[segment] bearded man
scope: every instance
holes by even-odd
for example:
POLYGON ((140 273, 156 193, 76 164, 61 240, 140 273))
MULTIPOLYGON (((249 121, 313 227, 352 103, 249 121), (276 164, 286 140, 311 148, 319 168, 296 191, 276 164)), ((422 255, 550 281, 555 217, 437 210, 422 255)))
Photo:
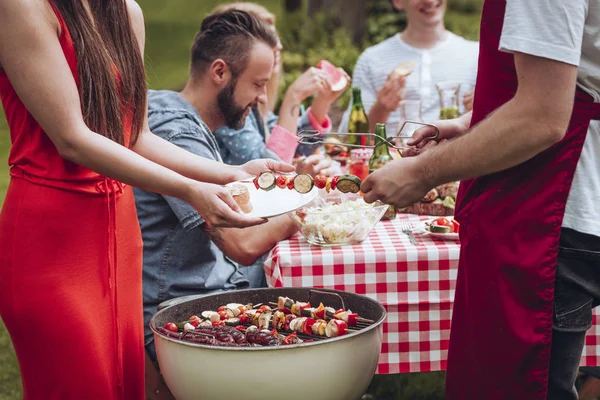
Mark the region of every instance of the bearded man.
MULTIPOLYGON (((271 77, 274 63, 274 50, 278 43, 273 31, 255 17, 243 11, 234 10, 209 16, 203 22, 192 47, 190 76, 182 92, 167 91, 151 91, 149 95, 149 127, 153 133, 178 146, 203 157, 221 161, 220 151, 212 130, 225 125, 235 129, 241 129, 251 109, 267 102, 267 83, 271 77)), ((148 328, 149 321, 162 303, 186 296, 203 295, 218 291, 248 288, 248 281, 240 271, 238 265, 251 265, 279 241, 287 238, 297 231, 288 216, 274 217, 264 224, 250 229, 218 229, 208 228, 201 217, 190 204, 174 198, 136 189, 135 193, 137 210, 144 244, 143 275, 145 342, 147 353, 147 392, 156 398, 169 398, 167 390, 160 382, 152 365, 156 363, 152 332, 148 328)))

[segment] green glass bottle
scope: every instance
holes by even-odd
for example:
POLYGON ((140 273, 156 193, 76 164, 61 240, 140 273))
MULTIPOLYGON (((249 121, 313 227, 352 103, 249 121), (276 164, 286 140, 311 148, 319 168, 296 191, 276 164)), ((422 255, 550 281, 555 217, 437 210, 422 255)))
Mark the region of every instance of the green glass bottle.
MULTIPOLYGON (((373 154, 370 159, 368 164, 369 168, 369 174, 381 168, 386 164, 394 160, 389 151, 389 148, 387 144, 380 144, 386 142, 387 138, 386 128, 385 124, 377 123, 375 131, 375 146, 377 146, 374 150, 373 154)), ((383 218, 386 219, 395 219, 397 211, 395 206, 390 205, 383 218)))
MULTIPOLYGON (((353 91, 352 107, 348 124, 348 133, 369 133, 369 122, 361 98, 361 89, 354 86, 353 91)), ((346 143, 356 145, 370 145, 368 138, 370 137, 355 135, 349 135, 347 138, 346 143)))

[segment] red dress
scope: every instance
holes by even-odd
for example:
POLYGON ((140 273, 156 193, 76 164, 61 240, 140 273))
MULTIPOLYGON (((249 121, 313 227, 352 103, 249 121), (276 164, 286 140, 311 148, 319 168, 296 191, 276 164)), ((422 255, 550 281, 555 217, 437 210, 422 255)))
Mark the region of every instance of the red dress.
MULTIPOLYGON (((9 159, 11 179, 0 217, 0 314, 10 334, 20 366, 25 399, 144 399, 144 362, 142 296, 142 243, 132 189, 62 158, 53 144, 19 99, 5 73, 0 68, 0 95, 10 129, 12 147, 9 159)), ((66 25, 60 14, 56 12, 61 28, 60 43, 73 75, 74 81, 78 81, 76 53, 66 25)), ((126 121, 125 138, 129 143, 131 121, 126 121)))

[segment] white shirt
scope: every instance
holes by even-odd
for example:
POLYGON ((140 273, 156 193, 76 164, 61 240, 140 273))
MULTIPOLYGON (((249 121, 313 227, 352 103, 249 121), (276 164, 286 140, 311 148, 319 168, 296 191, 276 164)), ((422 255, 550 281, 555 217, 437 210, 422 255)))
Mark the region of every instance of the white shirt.
MULTIPOLYGON (((507 0, 504 23, 500 45, 500 50, 525 53, 578 66, 578 86, 591 95, 596 102, 600 102, 600 0, 507 0)), ((591 121, 586 139, 570 191, 563 223, 564 227, 600 237, 600 152, 600 121, 591 121)))
MULTIPOLYGON (((404 100, 421 100, 422 114, 423 121, 429 122, 439 119, 440 107, 440 99, 435 84, 446 81, 460 83, 459 103, 462 110, 462 95, 472 91, 475 85, 479 48, 477 42, 469 41, 448 31, 446 39, 430 49, 417 49, 405 43, 399 33, 365 50, 358 59, 353 75, 353 86, 361 88, 361 97, 367 114, 375 103, 377 98, 377 94, 383 86, 389 74, 401 63, 411 61, 416 61, 415 70, 407 77, 404 100)), ((400 109, 390 114, 387 124, 387 130, 388 136, 394 134, 401 119, 400 109)), ((351 108, 351 104, 343 118, 338 132, 346 132, 351 108)))

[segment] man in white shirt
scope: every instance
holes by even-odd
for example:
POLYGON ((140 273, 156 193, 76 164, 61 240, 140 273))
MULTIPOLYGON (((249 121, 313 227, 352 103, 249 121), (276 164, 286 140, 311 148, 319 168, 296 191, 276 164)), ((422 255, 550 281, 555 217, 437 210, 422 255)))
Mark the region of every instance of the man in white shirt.
POLYGON ((446 399, 578 399, 574 385, 587 331, 592 323, 592 310, 600 301, 600 132, 600 0, 486 0, 483 16, 479 68, 473 112, 455 120, 438 122, 439 135, 434 142, 425 138, 433 132, 425 127, 414 134, 419 156, 397 160, 371 175, 362 185, 366 201, 379 200, 402 207, 420 199, 430 188, 444 182, 462 180, 456 217, 461 223, 461 255, 455 299, 448 361, 446 399))
MULTIPOLYGON (((424 121, 430 121, 438 119, 440 115, 440 98, 435 85, 442 82, 451 82, 460 84, 459 103, 464 103, 470 109, 477 68, 478 46, 477 42, 469 41, 445 29, 444 18, 447 0, 391 0, 395 9, 406 11, 407 25, 405 30, 364 51, 358 59, 353 75, 353 86, 360 88, 363 104, 367 113, 372 133, 376 123, 386 123, 388 134, 395 133, 401 120, 400 104, 401 100, 420 100, 424 121), (402 63, 409 63, 415 66, 409 76, 391 73, 402 63)), ((351 109, 351 105, 343 117, 339 132, 346 132, 351 109)))

